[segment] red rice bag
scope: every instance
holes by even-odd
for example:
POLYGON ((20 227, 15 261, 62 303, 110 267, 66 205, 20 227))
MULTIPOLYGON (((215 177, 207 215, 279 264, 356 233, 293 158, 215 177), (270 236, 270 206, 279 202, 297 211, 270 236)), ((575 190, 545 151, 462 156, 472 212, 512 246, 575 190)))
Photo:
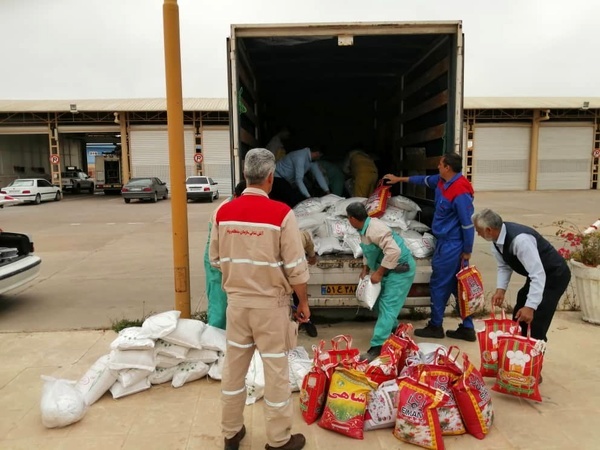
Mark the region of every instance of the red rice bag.
POLYGON ((490 393, 486 386, 482 376, 472 363, 468 359, 467 355, 463 353, 463 374, 452 384, 452 390, 466 428, 467 432, 478 439, 484 439, 485 435, 489 433, 493 420, 493 410, 490 393))
POLYGON ((528 331, 528 336, 515 335, 498 337, 498 352, 499 356, 498 369, 495 385, 491 388, 495 391, 523 398, 541 402, 542 400, 539 390, 539 378, 541 373, 546 342, 531 338, 528 331))
POLYGON ((329 386, 329 378, 326 372, 314 366, 304 378, 300 392, 300 407, 303 418, 307 424, 311 424, 317 420, 322 414, 326 396, 329 386))
POLYGON ((381 353, 395 353, 397 358, 398 373, 400 373, 406 364, 406 359, 413 354, 418 354, 418 346, 409 335, 409 332, 413 329, 412 324, 401 323, 397 328, 384 343, 382 347, 381 353))
POLYGON ((350 370, 341 368, 337 368, 332 377, 325 407, 321 418, 318 423, 320 427, 334 431, 356 439, 363 439, 364 417, 369 396, 372 390, 377 386, 369 380, 364 373, 354 370, 350 370))
POLYGON ((394 432, 394 436, 400 440, 432 450, 444 450, 444 444, 438 416, 436 408, 447 400, 447 395, 442 391, 421 383, 411 378, 402 378, 399 383, 399 404, 394 432))
POLYGON ((485 377, 496 377, 498 369, 498 337, 502 335, 512 335, 518 327, 518 324, 510 319, 506 318, 505 312, 503 309, 501 318, 496 318, 492 310, 490 318, 483 320, 484 324, 484 329, 476 331, 479 344, 481 360, 480 373, 485 377))
POLYGON ((463 260, 461 269, 456 275, 458 282, 458 292, 457 301, 461 318, 464 319, 473 314, 482 308, 485 302, 482 276, 475 266, 468 266, 468 261, 463 260))
POLYGON ((367 212, 370 217, 381 217, 385 212, 389 198, 391 197, 390 188, 391 190, 391 185, 383 185, 383 179, 379 181, 379 182, 376 188, 373 193, 369 197, 365 205, 367 212))
POLYGON ((372 381, 379 385, 380 384, 387 381, 396 379, 398 375, 397 362, 397 358, 395 353, 381 353, 379 357, 376 358, 368 364, 364 370, 367 377, 372 381))

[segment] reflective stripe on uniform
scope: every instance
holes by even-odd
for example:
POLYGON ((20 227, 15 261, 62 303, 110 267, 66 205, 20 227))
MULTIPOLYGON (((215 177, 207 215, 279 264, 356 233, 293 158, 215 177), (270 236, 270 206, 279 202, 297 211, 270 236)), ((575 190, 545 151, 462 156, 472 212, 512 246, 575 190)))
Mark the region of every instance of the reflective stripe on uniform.
POLYGON ((269 401, 265 398, 264 400, 267 405, 271 407, 277 408, 281 408, 286 406, 289 404, 290 400, 289 397, 287 401, 275 403, 269 401))
POLYGON ((219 226, 241 226, 249 228, 264 228, 278 231, 282 228, 276 225, 265 223, 256 223, 240 221, 224 221, 219 223, 219 226))
POLYGON ((263 261, 259 261, 243 258, 245 259, 239 258, 223 258, 219 261, 222 263, 226 263, 229 262, 235 264, 249 264, 259 266, 269 266, 275 268, 283 266, 283 261, 273 262, 263 261))
POLYGON ((244 385, 244 387, 238 390, 234 391, 227 391, 223 390, 221 391, 223 395, 233 396, 238 395, 246 391, 246 387, 244 385))
POLYGON ((285 357, 287 356, 285 352, 281 353, 262 353, 259 355, 263 358, 280 358, 285 357))
POLYGON ((474 227, 474 225, 472 224, 467 226, 461 225, 461 228, 467 230, 465 229, 470 229, 474 227))
POLYGON ((287 269, 296 267, 304 261, 305 261, 305 257, 303 255, 303 257, 294 262, 287 264, 284 265, 284 268, 288 268, 287 269))
POLYGON ((250 348, 254 346, 255 344, 256 343, 245 344, 241 344, 234 342, 230 340, 227 340, 228 345, 239 348, 244 349, 250 348))

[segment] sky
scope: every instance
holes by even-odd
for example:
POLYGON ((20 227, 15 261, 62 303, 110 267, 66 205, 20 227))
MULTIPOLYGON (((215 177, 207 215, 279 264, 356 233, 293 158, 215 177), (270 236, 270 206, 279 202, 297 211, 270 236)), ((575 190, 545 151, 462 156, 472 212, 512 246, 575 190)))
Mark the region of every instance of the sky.
MULTIPOLYGON (((465 37, 465 95, 471 97, 521 96, 534 97, 584 96, 600 97, 600 63, 597 32, 600 15, 600 1, 594 0, 234 0, 179 0, 183 97, 227 97, 226 40, 232 23, 282 23, 368 21, 462 20, 465 37)), ((163 0, 0 0, 0 99, 88 99, 165 97, 165 86, 162 11, 163 0)))

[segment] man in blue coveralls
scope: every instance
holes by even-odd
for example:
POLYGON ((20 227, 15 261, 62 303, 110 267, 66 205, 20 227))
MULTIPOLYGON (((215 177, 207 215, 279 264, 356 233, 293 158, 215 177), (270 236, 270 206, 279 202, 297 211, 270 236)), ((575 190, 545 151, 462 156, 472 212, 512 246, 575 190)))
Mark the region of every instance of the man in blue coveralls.
MULTIPOLYGON (((471 217, 474 211, 473 203, 474 193, 471 183, 462 174, 462 157, 455 153, 446 153, 440 159, 438 166, 439 175, 400 177, 388 174, 383 177, 391 183, 406 182, 426 186, 431 189, 435 189, 435 208, 432 226, 432 232, 438 240, 432 261, 432 273, 430 281, 431 299, 431 318, 425 328, 415 330, 415 336, 431 338, 444 338, 444 331, 442 326, 445 309, 450 295, 457 296, 457 282, 456 275, 460 270, 462 260, 469 261, 472 252, 474 239, 474 227, 471 217)), ((469 341, 476 341, 476 335, 471 317, 466 317, 456 330, 448 330, 445 334, 449 337, 469 341)))

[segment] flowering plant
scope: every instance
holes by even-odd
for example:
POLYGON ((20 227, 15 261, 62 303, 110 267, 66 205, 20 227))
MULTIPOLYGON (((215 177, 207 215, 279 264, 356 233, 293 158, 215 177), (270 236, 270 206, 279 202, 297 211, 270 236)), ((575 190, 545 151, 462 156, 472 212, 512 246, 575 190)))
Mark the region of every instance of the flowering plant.
POLYGON ((572 259, 585 265, 595 267, 600 265, 600 231, 596 230, 583 232, 574 224, 564 220, 555 223, 559 228, 555 234, 565 240, 565 246, 557 250, 564 259, 572 259))

